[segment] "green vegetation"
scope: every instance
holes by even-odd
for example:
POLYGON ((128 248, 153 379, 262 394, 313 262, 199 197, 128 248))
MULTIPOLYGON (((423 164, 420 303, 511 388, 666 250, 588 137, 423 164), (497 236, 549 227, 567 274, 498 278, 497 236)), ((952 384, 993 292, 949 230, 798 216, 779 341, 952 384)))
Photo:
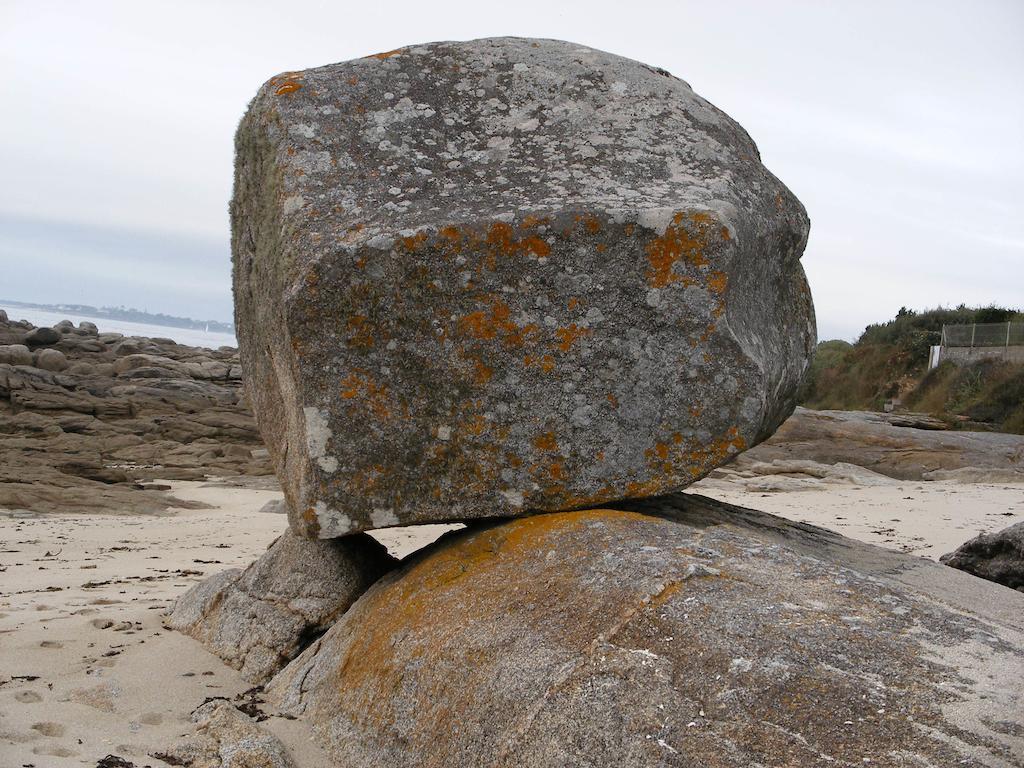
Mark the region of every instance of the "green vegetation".
POLYGON ((959 366, 947 361, 931 372, 926 371, 930 346, 939 343, 942 324, 1020 322, 1024 317, 1020 311, 996 307, 970 308, 962 305, 954 309, 940 308, 918 312, 903 307, 894 319, 884 323, 869 325, 854 344, 841 341, 825 341, 820 343, 800 399, 808 408, 847 410, 882 410, 885 402, 898 397, 904 408, 933 414, 955 426, 960 425, 1024 433, 1024 366, 992 360, 980 361, 968 366, 959 366))

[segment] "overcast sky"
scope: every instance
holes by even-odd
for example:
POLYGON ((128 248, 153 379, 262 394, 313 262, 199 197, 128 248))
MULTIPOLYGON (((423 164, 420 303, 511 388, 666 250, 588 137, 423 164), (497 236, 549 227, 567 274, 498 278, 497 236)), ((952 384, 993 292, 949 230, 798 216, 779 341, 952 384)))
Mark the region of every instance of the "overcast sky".
POLYGON ((804 260, 816 303, 820 338, 854 338, 867 323, 891 317, 901 307, 1024 302, 1024 1, 761 2, 597 2, 443 2, 139 2, 0 0, 0 169, 0 299, 130 306, 209 319, 231 319, 227 201, 230 195, 233 131, 249 99, 268 76, 425 41, 511 35, 566 39, 664 67, 740 122, 758 143, 765 164, 805 202, 813 224, 804 260))

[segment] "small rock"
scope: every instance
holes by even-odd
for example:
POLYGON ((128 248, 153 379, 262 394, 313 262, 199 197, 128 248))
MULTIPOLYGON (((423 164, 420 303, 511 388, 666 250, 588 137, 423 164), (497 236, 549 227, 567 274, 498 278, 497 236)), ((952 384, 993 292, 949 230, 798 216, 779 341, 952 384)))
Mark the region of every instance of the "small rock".
POLYGON ((256 720, 240 711, 227 700, 215 699, 200 706, 193 714, 192 719, 198 725, 195 736, 186 739, 164 752, 153 755, 165 762, 189 768, 294 768, 294 764, 283 744, 270 732, 258 724, 256 720))
POLYGON ((362 535, 326 542, 303 539, 289 530, 276 540, 264 555, 242 572, 237 569, 226 570, 200 583, 178 600, 167 622, 168 626, 198 639, 253 683, 264 683, 348 608, 369 586, 395 564, 383 546, 368 536, 362 535))
POLYGON ((939 561, 944 564, 967 572, 984 579, 1024 592, 1024 522, 1020 522, 996 532, 980 535, 963 544, 955 551, 942 556, 939 561))
POLYGON ((21 344, 12 344, 0 346, 0 363, 6 363, 12 365, 33 365, 34 360, 32 352, 25 346, 21 344))
POLYGON ((287 502, 283 499, 274 499, 267 502, 258 510, 260 513, 287 514, 287 502))
POLYGON ((53 328, 42 327, 31 330, 25 336, 25 343, 30 346, 45 346, 55 344, 61 340, 61 334, 53 328))
POLYGON ((41 369, 56 372, 64 371, 68 366, 68 361, 63 352, 51 348, 43 349, 36 353, 35 366, 41 369))

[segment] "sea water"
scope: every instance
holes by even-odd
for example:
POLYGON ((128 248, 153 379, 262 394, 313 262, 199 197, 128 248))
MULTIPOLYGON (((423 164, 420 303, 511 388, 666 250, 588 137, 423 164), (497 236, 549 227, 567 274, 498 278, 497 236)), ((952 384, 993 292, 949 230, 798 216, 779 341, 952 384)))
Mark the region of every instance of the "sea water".
POLYGON ((229 333, 187 329, 170 326, 146 324, 120 320, 106 317, 96 317, 0 304, 0 309, 6 310, 9 320, 26 320, 38 327, 50 327, 63 320, 70 320, 77 326, 82 320, 94 323, 101 333, 120 333, 126 336, 133 336, 169 338, 180 344, 215 349, 221 346, 237 347, 236 337, 229 333))

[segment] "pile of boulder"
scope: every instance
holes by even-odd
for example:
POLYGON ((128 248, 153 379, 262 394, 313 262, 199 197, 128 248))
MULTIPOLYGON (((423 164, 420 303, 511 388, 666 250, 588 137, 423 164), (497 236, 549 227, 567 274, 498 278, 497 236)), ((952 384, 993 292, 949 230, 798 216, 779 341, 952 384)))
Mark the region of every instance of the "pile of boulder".
POLYGON ((180 345, 167 338, 126 337, 118 333, 99 333, 93 323, 63 321, 49 329, 10 319, 0 310, 0 509, 11 511, 138 513, 188 505, 165 495, 158 480, 203 479, 208 475, 260 477, 272 475, 272 467, 244 394, 237 350, 225 347, 215 350, 180 345))
POLYGON ((1022 747, 1019 719, 1024 655, 1019 616, 986 607, 973 584, 942 594, 962 574, 763 514, 676 493, 769 436, 790 413, 814 343, 813 310, 801 264, 809 223, 799 200, 763 166, 743 128, 663 70, 571 43, 506 38, 416 46, 270 79, 238 128, 232 214, 236 319, 249 396, 288 504, 289 531, 249 570, 217 576, 181 598, 169 619, 258 683, 284 715, 304 718, 338 766, 664 766, 1009 764, 1022 747), (468 525, 396 564, 367 534, 373 528, 457 521, 468 525))

